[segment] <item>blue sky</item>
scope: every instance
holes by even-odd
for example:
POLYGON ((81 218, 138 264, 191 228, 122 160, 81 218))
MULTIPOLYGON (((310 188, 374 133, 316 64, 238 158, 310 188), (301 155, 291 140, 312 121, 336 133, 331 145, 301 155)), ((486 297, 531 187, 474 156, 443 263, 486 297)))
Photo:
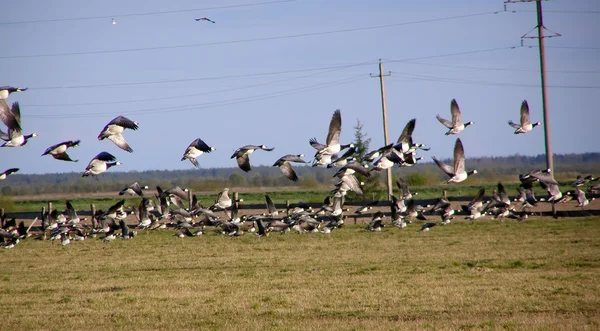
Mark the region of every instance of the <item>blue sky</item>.
MULTIPOLYGON (((22 148, 0 149, 0 168, 21 167, 21 173, 82 172, 91 158, 102 150, 114 154, 124 164, 117 171, 160 169, 190 169, 191 163, 179 161, 187 145, 199 136, 217 150, 199 158, 201 168, 237 166, 229 157, 236 148, 248 144, 264 144, 276 150, 252 154, 252 165, 271 165, 283 154, 315 153, 307 142, 312 136, 324 141, 332 111, 341 108, 343 121, 342 142, 353 140, 353 126, 359 118, 374 147, 384 144, 378 79, 368 76, 377 73, 377 60, 382 58, 385 72, 392 71, 386 83, 390 140, 395 140, 408 120, 417 118, 414 140, 428 144, 432 151, 420 153, 427 159, 451 157, 456 136, 445 136, 446 129, 434 118, 437 113, 448 119, 450 100, 456 97, 465 121, 476 122, 460 134, 468 158, 478 156, 532 155, 544 153, 542 126, 525 135, 514 135, 506 121, 518 121, 521 100, 528 99, 533 121, 542 121, 538 49, 536 39, 526 39, 522 48, 520 36, 536 27, 535 3, 509 4, 505 13, 502 0, 410 1, 387 0, 326 1, 308 0, 286 1, 231 0, 223 1, 111 1, 93 2, 71 1, 12 1, 4 3, 0 18, 2 41, 0 84, 30 88, 26 92, 12 94, 8 102, 20 101, 24 133, 35 132, 39 135, 22 148), (107 140, 97 141, 97 136, 104 125, 119 114, 139 122, 140 130, 124 132, 134 152, 124 152, 107 140), (46 148, 61 141, 81 139, 81 145, 68 153, 79 163, 68 163, 40 156, 46 148), (217 23, 195 22, 195 17, 209 17, 217 23)), ((600 91, 600 1, 544 1, 544 25, 563 36, 546 39, 548 102, 554 153, 600 152, 593 135, 600 122, 596 96, 600 91)))

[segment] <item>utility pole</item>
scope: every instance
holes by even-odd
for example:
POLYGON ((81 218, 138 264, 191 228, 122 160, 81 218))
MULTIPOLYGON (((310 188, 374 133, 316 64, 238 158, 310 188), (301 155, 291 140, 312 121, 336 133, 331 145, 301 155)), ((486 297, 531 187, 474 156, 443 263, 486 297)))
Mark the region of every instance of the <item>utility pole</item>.
MULTIPOLYGON (((537 22, 537 36, 526 36, 529 32, 521 36, 521 44, 523 44, 523 39, 538 39, 541 81, 542 95, 542 107, 544 127, 545 148, 547 168, 551 170, 550 175, 554 178, 553 156, 552 149, 550 131, 550 119, 548 110, 547 95, 546 80, 545 57, 545 47, 544 38, 560 37, 561 35, 553 31, 551 35, 545 36, 544 32, 547 30, 543 23, 542 0, 507 0, 504 4, 519 2, 529 2, 534 1, 536 2, 537 22)), ((552 204, 552 210, 554 215, 556 216, 555 204, 552 204)))
MULTIPOLYGON (((392 73, 383 74, 383 65, 380 58, 379 63, 379 74, 375 75, 371 74, 371 77, 379 77, 381 94, 382 109, 383 117, 384 141, 386 147, 389 143, 389 138, 388 134, 386 102, 386 98, 384 80, 384 76, 390 76, 392 73)), ((392 192, 392 177, 391 168, 387 168, 387 182, 388 196, 388 200, 391 200, 392 192)))

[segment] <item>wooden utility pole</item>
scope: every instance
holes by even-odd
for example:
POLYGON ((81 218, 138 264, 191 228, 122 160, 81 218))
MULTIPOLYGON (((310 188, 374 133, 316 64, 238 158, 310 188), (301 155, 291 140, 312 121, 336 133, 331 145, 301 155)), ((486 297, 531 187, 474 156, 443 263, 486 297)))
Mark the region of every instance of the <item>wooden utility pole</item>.
MULTIPOLYGON (((383 65, 380 58, 379 63, 379 75, 371 75, 371 77, 379 77, 381 94, 381 98, 383 118, 384 140, 384 144, 386 147, 389 143, 388 128, 387 121, 386 98, 384 80, 384 76, 389 76, 392 74, 390 73, 383 75, 383 65)), ((388 196, 388 200, 391 200, 392 192, 392 177, 391 168, 387 168, 387 182, 388 196)))
MULTIPOLYGON (((550 132, 550 118, 548 108, 546 81, 545 58, 545 46, 544 39, 562 36, 558 33, 554 32, 550 35, 546 36, 544 32, 546 29, 543 23, 542 0, 505 0, 505 7, 507 3, 526 2, 536 1, 537 25, 537 36, 527 36, 527 33, 521 37, 521 43, 523 43, 523 39, 538 39, 540 67, 542 98, 542 105, 545 145, 545 149, 547 168, 551 170, 550 175, 554 178, 553 156, 550 132)), ((552 204, 552 210, 554 215, 556 216, 555 204, 552 204)))

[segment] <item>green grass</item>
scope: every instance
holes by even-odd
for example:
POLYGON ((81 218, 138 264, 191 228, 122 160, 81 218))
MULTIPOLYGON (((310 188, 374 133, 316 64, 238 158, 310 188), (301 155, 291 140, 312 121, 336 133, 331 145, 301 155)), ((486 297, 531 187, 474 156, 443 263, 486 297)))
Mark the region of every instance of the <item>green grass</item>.
POLYGON ((0 275, 3 303, 3 327, 13 330, 125 329, 314 330, 403 330, 432 329, 471 330, 489 329, 592 330, 600 327, 600 218, 573 219, 528 221, 521 223, 506 221, 457 222, 447 226, 437 226, 427 233, 417 233, 419 223, 402 230, 387 225, 381 233, 371 233, 358 226, 347 226, 330 234, 274 234, 262 239, 249 234, 233 239, 209 233, 201 237, 178 239, 169 231, 141 234, 132 240, 104 244, 97 238, 63 247, 44 241, 29 239, 10 250, 1 250, 2 271, 0 275))

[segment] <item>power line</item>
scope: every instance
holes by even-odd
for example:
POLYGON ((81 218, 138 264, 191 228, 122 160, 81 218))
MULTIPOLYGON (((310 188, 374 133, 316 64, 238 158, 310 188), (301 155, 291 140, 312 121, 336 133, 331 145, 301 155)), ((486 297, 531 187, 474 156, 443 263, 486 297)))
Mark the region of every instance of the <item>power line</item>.
MULTIPOLYGON (((129 111, 117 112, 123 115, 132 115, 153 114, 179 112, 235 104, 252 101, 267 99, 294 94, 332 86, 348 83, 367 78, 367 75, 358 75, 341 79, 303 87, 267 93, 225 100, 216 101, 212 102, 195 104, 190 104, 172 107, 148 108, 129 111)), ((79 118, 100 117, 112 115, 117 113, 96 112, 90 113, 80 113, 56 114, 28 114, 27 117, 38 118, 54 119, 63 118, 79 118)))
POLYGON ((370 30, 380 29, 415 24, 428 23, 473 17, 497 14, 499 12, 484 12, 478 13, 452 16, 448 17, 421 20, 372 26, 316 32, 295 34, 280 36, 276 36, 255 38, 224 41, 203 43, 167 46, 146 47, 122 49, 73 52, 40 54, 20 55, 12 55, 0 56, 0 59, 18 59, 44 57, 67 56, 115 53, 145 51, 169 49, 185 48, 209 46, 264 41, 315 36, 370 30))
POLYGON ((24 21, 4 22, 0 22, 0 25, 29 24, 34 23, 45 23, 67 21, 69 21, 99 19, 103 19, 119 17, 145 16, 152 15, 168 14, 185 12, 204 11, 222 9, 228 9, 263 5, 298 1, 296 0, 275 0, 277 1, 258 2, 254 3, 234 5, 199 8, 194 8, 175 10, 161 11, 137 13, 121 14, 98 16, 79 17, 71 18, 48 19, 24 21))
MULTIPOLYGON (((298 79, 319 75, 332 72, 343 69, 363 65, 373 64, 376 61, 369 61, 350 65, 342 66, 326 67, 326 69, 333 68, 328 70, 322 70, 318 72, 310 74, 272 81, 263 83, 255 84, 232 88, 189 94, 162 97, 139 99, 120 101, 111 101, 64 104, 25 104, 22 106, 30 107, 34 106, 43 107, 55 107, 78 106, 103 105, 116 104, 123 104, 141 102, 175 99, 205 95, 246 89, 256 87, 275 84, 298 79)), ((308 69, 306 70, 298 70, 293 72, 310 71, 315 69, 308 69)))
POLYGON ((484 49, 468 51, 459 52, 455 53, 449 53, 436 55, 417 57, 402 59, 384 59, 384 62, 410 62, 415 60, 434 59, 432 58, 448 57, 464 55, 482 53, 492 52, 504 50, 508 50, 517 49, 523 46, 506 46, 504 47, 500 47, 484 49))
MULTIPOLYGON (((406 64, 413 64, 427 66, 444 67, 462 69, 478 70, 487 71, 501 71, 524 72, 534 72, 538 73, 540 70, 532 69, 508 68, 481 67, 454 65, 427 63, 410 61, 406 64)), ((547 72, 564 73, 570 73, 583 74, 581 73, 589 74, 593 74, 600 73, 600 70, 547 70, 547 72)))
POLYGON ((367 61, 369 62, 364 62, 346 65, 339 65, 324 67, 291 70, 268 72, 246 74, 230 75, 206 77, 188 78, 169 80, 145 81, 134 82, 112 83, 100 84, 78 85, 55 86, 39 87, 32 87, 28 90, 44 90, 67 89, 92 88, 105 87, 117 87, 141 85, 161 84, 211 80, 216 80, 237 78, 252 77, 275 75, 304 72, 313 71, 317 71, 333 69, 332 71, 351 67, 367 65, 373 63, 373 61, 367 61))
MULTIPOLYGON (((407 78, 412 78, 416 79, 436 82, 455 83, 475 85, 505 86, 512 87, 532 87, 539 88, 539 85, 534 84, 512 83, 497 82, 474 80, 463 79, 447 78, 442 77, 408 73, 404 73, 392 71, 394 74, 406 77, 407 78)), ((572 85, 547 85, 548 88, 576 89, 600 89, 600 86, 572 85)))

